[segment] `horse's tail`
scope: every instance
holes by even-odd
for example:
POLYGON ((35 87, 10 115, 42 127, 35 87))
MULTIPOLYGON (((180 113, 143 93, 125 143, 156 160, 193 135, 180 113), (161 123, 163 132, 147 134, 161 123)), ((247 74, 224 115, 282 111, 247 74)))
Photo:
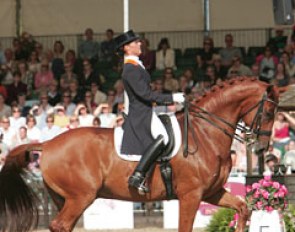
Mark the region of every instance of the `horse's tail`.
POLYGON ((32 188, 28 186, 24 178, 25 174, 24 168, 26 168, 30 161, 30 151, 35 150, 41 150, 42 148, 41 144, 36 143, 34 144, 30 144, 22 145, 12 150, 7 157, 4 165, 0 173, 0 230, 3 232, 26 232, 37 226, 38 222, 38 200, 32 188))

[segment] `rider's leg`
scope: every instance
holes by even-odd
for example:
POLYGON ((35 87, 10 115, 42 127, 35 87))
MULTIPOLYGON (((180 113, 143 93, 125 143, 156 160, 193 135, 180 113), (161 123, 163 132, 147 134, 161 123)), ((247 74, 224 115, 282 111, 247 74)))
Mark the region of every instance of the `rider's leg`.
POLYGON ((146 174, 152 165, 161 154, 164 146, 164 137, 160 134, 155 140, 147 149, 142 156, 132 176, 128 179, 129 186, 135 187, 141 191, 146 191, 148 190, 143 187, 143 182, 145 178, 146 174))

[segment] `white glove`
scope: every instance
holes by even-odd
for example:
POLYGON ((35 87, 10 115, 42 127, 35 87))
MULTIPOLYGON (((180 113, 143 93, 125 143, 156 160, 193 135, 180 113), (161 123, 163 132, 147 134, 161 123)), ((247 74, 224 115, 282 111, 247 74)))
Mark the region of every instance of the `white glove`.
POLYGON ((180 92, 179 93, 175 93, 172 95, 174 103, 175 102, 182 103, 186 102, 185 101, 184 93, 180 92))

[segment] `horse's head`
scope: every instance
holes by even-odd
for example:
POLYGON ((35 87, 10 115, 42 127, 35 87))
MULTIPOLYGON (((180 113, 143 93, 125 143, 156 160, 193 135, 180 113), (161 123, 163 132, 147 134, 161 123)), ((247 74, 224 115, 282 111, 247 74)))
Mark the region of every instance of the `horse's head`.
POLYGON ((247 126, 254 136, 255 140, 255 152, 262 152, 268 148, 269 142, 271 136, 275 115, 276 110, 278 105, 279 93, 278 88, 272 85, 268 85, 265 89, 265 87, 261 90, 257 88, 257 95, 252 96, 248 99, 246 104, 242 107, 241 114, 241 119, 245 122, 247 126))

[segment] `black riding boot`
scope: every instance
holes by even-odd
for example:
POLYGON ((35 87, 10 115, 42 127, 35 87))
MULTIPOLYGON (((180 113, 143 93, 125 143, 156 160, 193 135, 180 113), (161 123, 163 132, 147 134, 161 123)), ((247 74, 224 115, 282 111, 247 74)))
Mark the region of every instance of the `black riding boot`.
POLYGON ((161 154, 164 146, 164 138, 161 134, 155 139, 154 143, 149 146, 142 156, 133 174, 129 179, 128 182, 129 186, 131 186, 137 188, 141 193, 145 193, 149 191, 147 187, 145 185, 144 187, 144 182, 146 175, 146 174, 152 165, 161 154))

